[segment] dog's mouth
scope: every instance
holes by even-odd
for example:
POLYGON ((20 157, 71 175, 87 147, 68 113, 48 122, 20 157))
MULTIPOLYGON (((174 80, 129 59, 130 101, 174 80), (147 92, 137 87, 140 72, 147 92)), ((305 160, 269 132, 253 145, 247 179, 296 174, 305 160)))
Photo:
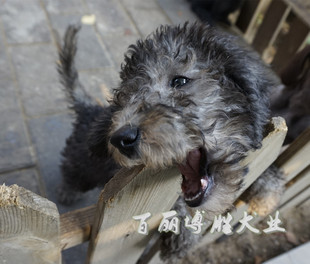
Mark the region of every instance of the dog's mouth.
POLYGON ((208 170, 207 153, 205 148, 201 147, 190 151, 187 156, 186 160, 183 164, 179 164, 178 167, 182 175, 183 180, 181 185, 184 196, 184 199, 188 206, 193 207, 199 206, 210 191, 213 185, 213 178, 209 175, 208 170))

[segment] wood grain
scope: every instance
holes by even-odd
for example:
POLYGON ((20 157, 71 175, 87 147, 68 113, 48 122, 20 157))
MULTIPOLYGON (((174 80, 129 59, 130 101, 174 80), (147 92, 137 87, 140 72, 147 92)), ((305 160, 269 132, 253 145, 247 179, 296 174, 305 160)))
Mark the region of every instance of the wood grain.
POLYGON ((60 218, 60 241, 62 250, 70 248, 79 244, 81 244, 89 240, 90 238, 91 229, 93 222, 96 209, 96 204, 88 207, 69 212, 61 215, 60 218))
POLYGON ((40 264, 61 264, 61 259, 59 239, 59 214, 55 204, 50 201, 16 185, 8 186, 2 185, 0 188, 0 263, 7 263, 40 264))
MULTIPOLYGON (((135 263, 143 251, 151 235, 145 236, 137 233, 139 223, 131 217, 149 212, 154 216, 148 222, 149 226, 149 230, 156 228, 159 224, 162 218, 161 213, 170 210, 180 193, 180 174, 176 168, 171 168, 163 171, 156 171, 144 169, 135 177, 129 176, 133 179, 123 189, 117 192, 111 189, 115 188, 115 183, 107 184, 102 192, 98 203, 94 226, 92 232, 88 255, 89 258, 87 263, 135 263), (114 193, 113 198, 109 197, 109 193, 114 193)), ((138 170, 132 172, 138 173, 138 170)))
POLYGON ((310 165, 310 128, 308 128, 295 140, 291 143, 289 147, 282 153, 276 161, 275 164, 277 167, 281 168, 283 172, 287 182, 293 179, 297 175, 310 165))

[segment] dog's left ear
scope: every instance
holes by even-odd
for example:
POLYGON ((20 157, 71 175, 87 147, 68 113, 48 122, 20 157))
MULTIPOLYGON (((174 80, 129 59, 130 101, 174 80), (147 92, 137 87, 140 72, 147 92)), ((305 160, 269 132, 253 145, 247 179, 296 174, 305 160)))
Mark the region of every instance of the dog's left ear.
POLYGON ((246 107, 248 111, 248 117, 252 120, 253 132, 253 147, 257 148, 261 146, 261 142, 263 135, 264 127, 270 118, 269 103, 269 92, 280 83, 277 77, 268 66, 264 65, 263 63, 255 53, 249 50, 243 49, 233 49, 233 52, 229 51, 227 53, 231 52, 229 58, 225 64, 225 76, 233 83, 236 88, 246 96, 248 103, 246 107))
POLYGON ((102 113, 100 113, 98 117, 91 125, 91 127, 88 136, 88 147, 91 155, 99 156, 100 157, 104 156, 108 156, 108 135, 110 128, 112 124, 112 119, 113 113, 117 110, 115 106, 110 106, 102 108, 102 113))

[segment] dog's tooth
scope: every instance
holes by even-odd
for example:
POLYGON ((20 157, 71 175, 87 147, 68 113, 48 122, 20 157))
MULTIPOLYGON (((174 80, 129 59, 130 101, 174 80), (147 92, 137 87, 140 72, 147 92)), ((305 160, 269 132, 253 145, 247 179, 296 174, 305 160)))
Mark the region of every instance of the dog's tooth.
POLYGON ((200 197, 202 193, 200 192, 192 199, 196 199, 200 197))
POLYGON ((184 200, 187 201, 191 201, 195 200, 201 196, 202 192, 201 191, 199 192, 194 196, 192 197, 185 197, 184 200))
POLYGON ((208 181, 206 179, 202 179, 200 180, 202 188, 205 190, 206 189, 208 185, 208 181))

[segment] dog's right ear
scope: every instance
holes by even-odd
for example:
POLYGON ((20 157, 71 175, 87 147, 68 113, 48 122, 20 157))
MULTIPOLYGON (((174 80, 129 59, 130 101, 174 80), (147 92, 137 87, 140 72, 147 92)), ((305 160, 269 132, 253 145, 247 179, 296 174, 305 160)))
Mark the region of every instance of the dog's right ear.
POLYGON ((90 130, 88 134, 88 146, 90 153, 91 156, 97 156, 101 157, 104 156, 108 156, 108 136, 110 128, 112 124, 112 119, 113 113, 118 109, 114 106, 110 106, 102 108, 102 111, 96 119, 91 125, 90 130))

